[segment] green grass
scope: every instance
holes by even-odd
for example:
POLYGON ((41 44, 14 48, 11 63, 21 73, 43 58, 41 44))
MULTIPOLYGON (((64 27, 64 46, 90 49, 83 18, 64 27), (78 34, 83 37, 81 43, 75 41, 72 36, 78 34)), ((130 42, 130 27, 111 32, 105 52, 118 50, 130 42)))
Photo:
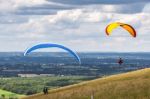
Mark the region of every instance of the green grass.
POLYGON ((8 91, 2 90, 0 88, 0 97, 3 95, 5 95, 5 98, 13 97, 14 98, 20 98, 25 96, 26 95, 21 95, 13 93, 8 91))
POLYGON ((23 98, 26 99, 90 99, 91 95, 93 95, 94 99, 150 99, 150 68, 146 69, 145 69, 127 73, 115 75, 110 76, 94 80, 88 81, 81 83, 72 85, 65 87, 60 88, 52 90, 49 90, 49 94, 47 95, 43 95, 43 93, 41 93, 27 97, 23 98))

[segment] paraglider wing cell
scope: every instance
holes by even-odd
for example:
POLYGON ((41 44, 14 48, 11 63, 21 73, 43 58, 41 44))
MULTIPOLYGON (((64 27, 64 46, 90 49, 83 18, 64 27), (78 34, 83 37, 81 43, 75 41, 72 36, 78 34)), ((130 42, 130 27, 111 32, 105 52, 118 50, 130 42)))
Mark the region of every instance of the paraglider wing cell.
POLYGON ((130 25, 126 24, 120 26, 122 27, 126 30, 134 37, 136 37, 136 32, 134 28, 130 25))

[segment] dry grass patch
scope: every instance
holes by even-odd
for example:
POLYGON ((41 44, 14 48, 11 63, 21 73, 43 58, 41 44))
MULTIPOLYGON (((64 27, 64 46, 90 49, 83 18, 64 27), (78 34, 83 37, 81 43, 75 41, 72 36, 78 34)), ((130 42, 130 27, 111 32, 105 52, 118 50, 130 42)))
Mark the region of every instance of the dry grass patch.
POLYGON ((95 96, 94 97, 94 99, 150 99, 150 69, 148 68, 146 69, 140 70, 123 74, 115 75, 107 77, 94 80, 90 81, 87 81, 82 83, 69 86, 60 88, 58 89, 50 90, 48 95, 39 94, 35 95, 25 98, 26 99, 90 99, 91 95, 95 96))

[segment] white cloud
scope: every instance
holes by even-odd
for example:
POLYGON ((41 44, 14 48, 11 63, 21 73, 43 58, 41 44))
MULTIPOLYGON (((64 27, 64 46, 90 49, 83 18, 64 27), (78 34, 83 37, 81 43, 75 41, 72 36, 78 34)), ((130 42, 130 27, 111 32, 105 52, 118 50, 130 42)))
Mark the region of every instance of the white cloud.
MULTIPOLYGON (((0 51, 6 51, 4 50, 10 51, 14 50, 21 51, 27 47, 34 44, 44 42, 54 42, 64 44, 68 46, 77 51, 146 51, 150 50, 147 46, 150 42, 149 35, 150 29, 150 24, 149 17, 150 19, 150 14, 147 9, 150 9, 146 6, 142 10, 143 4, 137 4, 141 6, 141 8, 139 11, 135 11, 137 13, 126 13, 124 9, 124 5, 110 5, 104 4, 102 5, 88 5, 80 7, 76 9, 57 11, 57 13, 52 15, 38 15, 40 16, 32 15, 28 15, 26 19, 22 18, 18 15, 13 16, 7 16, 6 20, 12 19, 7 24, 0 24, 1 33, 0 38, 1 43, 0 44, 1 46, 5 46, 2 50, 1 48, 0 51), (128 33, 124 30, 120 28, 116 29, 111 37, 107 37, 105 34, 105 28, 109 23, 115 21, 119 21, 131 24, 137 31, 138 35, 136 39, 131 38, 128 33), (12 23, 15 18, 21 20, 19 24, 12 23), (18 48, 17 44, 24 44, 18 48), (138 41, 141 46, 141 49, 137 43, 138 41), (22 19, 26 20, 22 22, 22 19), (140 12, 140 10, 143 11, 144 12, 140 12), (10 46, 6 46, 7 44, 10 46)), ((9 10, 13 5, 12 10, 24 6, 32 6, 42 4, 47 4, 47 1, 43 0, 29 0, 25 1, 21 0, 12 0, 9 4, 6 0, 4 3, 0 4, 0 14, 2 10, 9 10), (7 5, 6 7, 3 5, 7 5)), ((129 9, 133 5, 135 4, 129 4, 129 9)), ((131 8, 131 12, 135 10, 131 8)), ((26 17, 24 14, 20 16, 26 17)), ((2 21, 4 23, 7 21, 2 21)))
POLYGON ((143 8, 143 12, 148 13, 150 13, 150 3, 147 3, 145 7, 143 8))
POLYGON ((21 7, 27 7, 39 5, 48 4, 54 4, 50 2, 49 2, 46 0, 1 0, 0 3, 0 12, 2 13, 6 12, 4 13, 13 12, 15 11, 21 7))

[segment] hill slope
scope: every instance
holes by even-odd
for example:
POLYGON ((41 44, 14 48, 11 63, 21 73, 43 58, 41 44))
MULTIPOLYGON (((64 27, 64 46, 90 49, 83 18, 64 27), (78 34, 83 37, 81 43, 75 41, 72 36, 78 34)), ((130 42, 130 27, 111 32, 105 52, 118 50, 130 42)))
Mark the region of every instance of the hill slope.
POLYGON ((107 77, 94 80, 85 82, 78 84, 60 88, 59 89, 51 90, 50 90, 48 95, 39 94, 27 97, 24 99, 91 99, 91 97, 94 97, 94 99, 150 99, 150 68, 146 69, 145 69, 127 73, 123 74, 115 75, 107 77))
POLYGON ((8 91, 2 90, 0 88, 0 98, 1 96, 1 95, 5 95, 6 98, 10 97, 14 98, 12 97, 24 97, 26 95, 21 95, 13 93, 8 91))

